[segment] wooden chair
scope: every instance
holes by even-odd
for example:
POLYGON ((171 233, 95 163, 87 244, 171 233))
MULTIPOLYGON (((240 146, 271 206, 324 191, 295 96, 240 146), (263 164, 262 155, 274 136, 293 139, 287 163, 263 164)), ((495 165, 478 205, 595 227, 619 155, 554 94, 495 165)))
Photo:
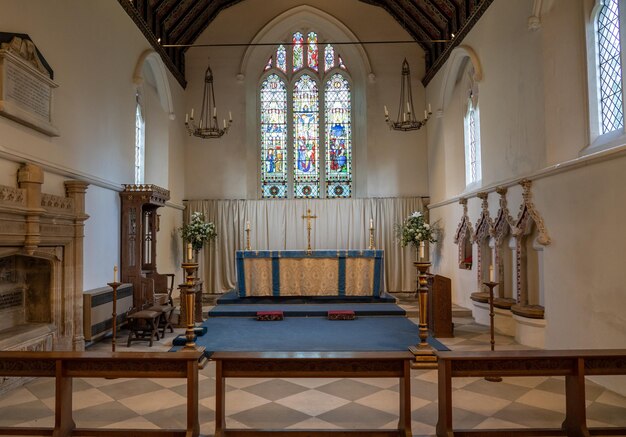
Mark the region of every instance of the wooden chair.
POLYGON ((133 341, 149 341, 149 346, 151 347, 153 343, 153 339, 159 340, 159 320, 162 314, 162 312, 151 310, 147 308, 150 305, 145 305, 146 308, 141 309, 133 308, 127 313, 127 318, 129 331, 129 335, 127 345, 129 348, 133 341))
POLYGON ((174 331, 171 318, 172 319, 175 308, 172 295, 174 287, 175 274, 166 274, 160 276, 167 276, 168 278, 167 293, 153 293, 154 301, 147 309, 150 311, 155 311, 160 313, 158 321, 158 328, 161 333, 161 338, 163 338, 168 327, 173 334, 174 331))

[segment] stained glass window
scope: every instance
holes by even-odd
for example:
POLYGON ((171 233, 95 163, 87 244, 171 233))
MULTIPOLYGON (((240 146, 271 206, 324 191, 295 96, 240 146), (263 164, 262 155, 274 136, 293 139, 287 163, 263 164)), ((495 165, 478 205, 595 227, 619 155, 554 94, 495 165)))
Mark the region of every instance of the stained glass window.
POLYGON ((325 84, 325 97, 326 169, 326 189, 327 197, 351 197, 351 169, 352 165, 351 158, 351 100, 350 83, 339 73, 333 75, 325 84))
POLYGON ((261 107, 261 162, 262 198, 287 198, 287 181, 288 177, 287 160, 287 89, 285 83, 275 74, 271 74, 262 82, 260 95, 261 107))
POLYGON ((319 197, 319 170, 318 161, 319 135, 318 88, 314 79, 305 74, 294 84, 293 98, 294 174, 294 196, 298 198, 312 198, 319 197))
POLYGON ((284 46, 283 45, 279 45, 277 49, 276 56, 276 67, 280 70, 284 72, 288 71, 287 70, 286 59, 286 50, 284 46))
POLYGON ((328 73, 336 66, 346 69, 341 57, 330 44, 324 44, 322 68, 320 58, 319 34, 313 32, 295 32, 290 37, 293 44, 278 46, 264 67, 264 79, 260 85, 261 192, 262 198, 287 198, 352 197, 352 130, 351 87, 347 73, 328 73), (293 62, 288 72, 287 57, 293 62), (287 122, 288 113, 291 121, 287 122))
POLYGON ((338 56, 338 61, 339 67, 345 70, 346 68, 346 67, 341 56, 339 54, 338 56))
POLYGON ((315 32, 310 32, 307 37, 308 49, 308 66, 315 71, 318 71, 318 56, 317 35, 315 32))
POLYGON ((293 45, 293 72, 297 71, 303 67, 303 34, 299 32, 295 32, 292 39, 293 45))
POLYGON ((325 47, 324 53, 325 67, 325 72, 329 71, 331 69, 335 66, 334 52, 334 48, 329 44, 325 47))
POLYGON ((599 83, 600 87, 601 131, 605 133, 614 131, 623 127, 624 116, 623 112, 622 87, 622 75, 619 19, 618 0, 605 0, 604 4, 598 14, 597 29, 599 83))

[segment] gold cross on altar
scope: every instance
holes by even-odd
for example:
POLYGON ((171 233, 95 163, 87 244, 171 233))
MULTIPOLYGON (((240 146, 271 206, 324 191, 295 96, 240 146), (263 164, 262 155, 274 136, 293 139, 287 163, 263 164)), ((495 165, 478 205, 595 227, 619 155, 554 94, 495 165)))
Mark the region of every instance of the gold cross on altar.
POLYGON ((307 220, 307 254, 311 254, 312 253, 311 242, 311 219, 315 219, 318 217, 314 215, 311 215, 311 210, 307 208, 307 215, 303 215, 302 218, 307 220))

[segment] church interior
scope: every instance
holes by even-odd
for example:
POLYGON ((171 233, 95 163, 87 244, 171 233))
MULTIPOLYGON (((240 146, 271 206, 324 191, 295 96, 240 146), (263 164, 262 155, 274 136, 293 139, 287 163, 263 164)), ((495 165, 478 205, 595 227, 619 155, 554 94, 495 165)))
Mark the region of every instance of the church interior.
POLYGON ((626 435, 626 261, 623 216, 626 212, 626 2, 611 0, 3 0, 0 9, 0 435, 26 435, 76 435, 74 427, 90 429, 85 435, 307 435, 305 429, 360 435, 552 435, 626 435))

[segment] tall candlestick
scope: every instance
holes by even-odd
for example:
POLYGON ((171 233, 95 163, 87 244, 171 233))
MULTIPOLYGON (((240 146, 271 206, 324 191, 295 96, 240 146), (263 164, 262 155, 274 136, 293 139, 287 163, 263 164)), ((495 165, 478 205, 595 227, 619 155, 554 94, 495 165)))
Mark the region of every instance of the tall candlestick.
POLYGON ((373 229, 373 220, 374 219, 370 218, 370 229, 373 229))
POLYGON ((493 265, 489 265, 489 281, 491 282, 495 282, 494 279, 494 269, 493 265))
POLYGON ((420 259, 423 259, 425 254, 425 245, 424 241, 420 241, 419 246, 419 255, 420 259))
POLYGON ((250 222, 248 221, 246 221, 246 228, 245 228, 246 230, 250 230, 250 222))
POLYGON ((192 245, 193 244, 189 243, 187 245, 187 261, 189 262, 193 261, 193 252, 192 245))
POLYGON ((113 268, 114 274, 114 279, 113 281, 114 283, 117 282, 117 275, 118 269, 117 265, 114 265, 114 270, 113 268))

